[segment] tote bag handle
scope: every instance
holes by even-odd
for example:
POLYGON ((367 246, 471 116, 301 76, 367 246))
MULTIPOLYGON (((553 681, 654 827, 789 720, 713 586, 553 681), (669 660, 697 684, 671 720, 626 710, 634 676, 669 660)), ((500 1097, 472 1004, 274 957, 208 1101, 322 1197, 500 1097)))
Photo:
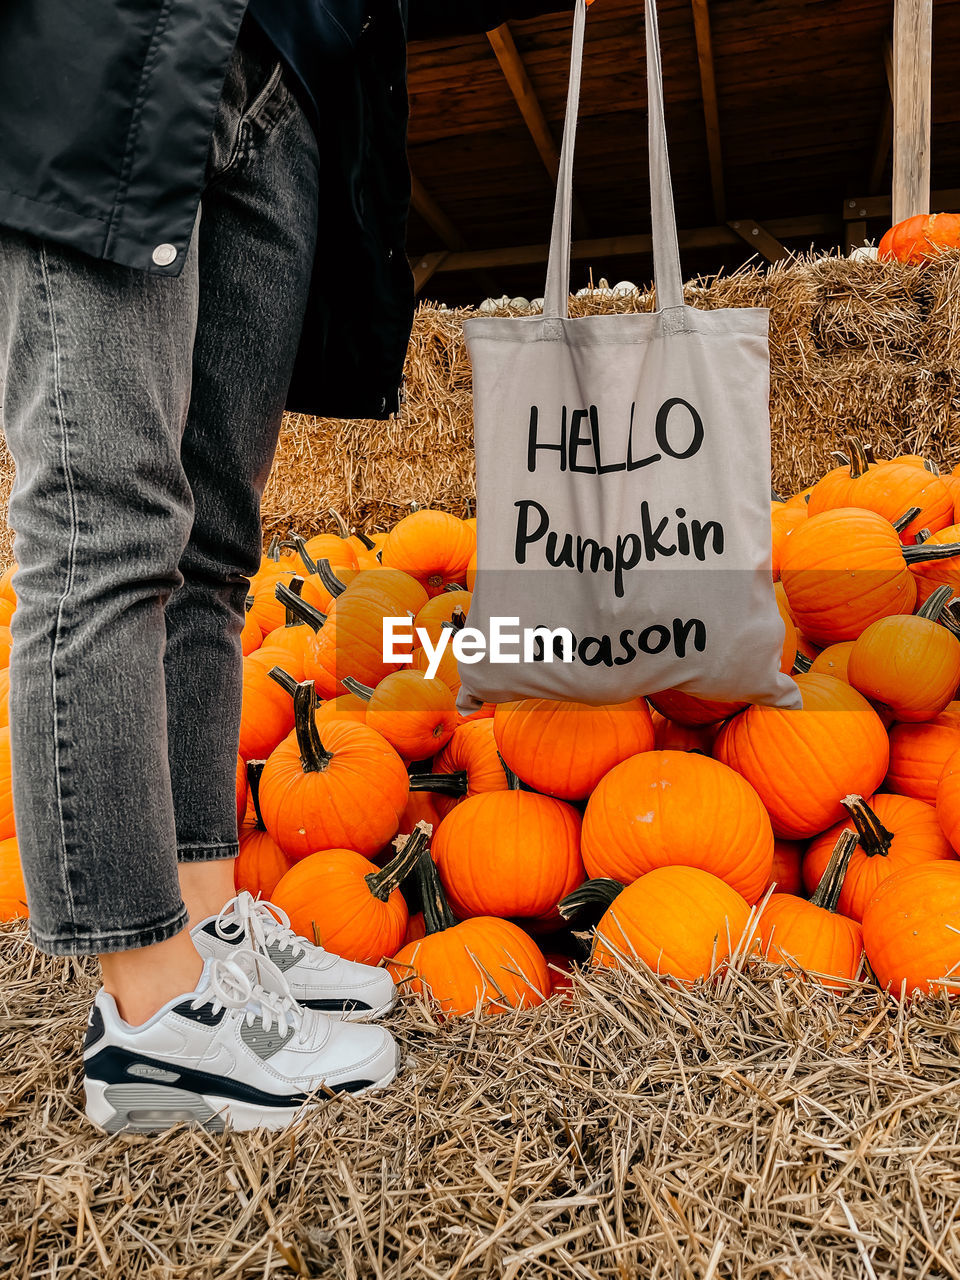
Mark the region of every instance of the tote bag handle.
MULTIPOLYGON (((645 0, 645 30, 648 112, 648 139, 654 269, 658 310, 672 312, 682 317, 683 290, 665 125, 662 71, 660 53, 656 0, 645 0)), ((586 20, 586 0, 576 0, 568 95, 548 264, 543 315, 548 318, 567 318, 572 233, 573 167, 586 20)))

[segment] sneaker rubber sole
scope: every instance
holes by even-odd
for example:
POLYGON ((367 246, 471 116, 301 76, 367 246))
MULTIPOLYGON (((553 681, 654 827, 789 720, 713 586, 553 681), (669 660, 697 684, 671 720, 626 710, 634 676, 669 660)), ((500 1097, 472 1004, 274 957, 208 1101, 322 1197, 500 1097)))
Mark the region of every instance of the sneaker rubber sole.
MULTIPOLYGON (((223 1132, 227 1127, 241 1131, 263 1128, 279 1130, 289 1127, 295 1119, 315 1109, 316 1104, 294 1107, 268 1107, 189 1091, 162 1084, 146 1083, 111 1083, 94 1079, 85 1079, 86 1115, 95 1126, 105 1133, 158 1133, 182 1123, 201 1127, 210 1132, 223 1132)), ((380 1079, 363 1088, 351 1091, 356 1097, 384 1089, 394 1081, 398 1070, 396 1066, 380 1079)))

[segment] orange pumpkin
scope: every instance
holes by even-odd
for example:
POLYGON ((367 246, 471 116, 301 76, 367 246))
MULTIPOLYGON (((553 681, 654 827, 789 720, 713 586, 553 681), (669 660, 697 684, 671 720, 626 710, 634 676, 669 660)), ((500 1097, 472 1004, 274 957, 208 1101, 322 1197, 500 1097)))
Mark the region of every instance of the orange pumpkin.
POLYGON ((422 829, 401 841, 401 850, 382 870, 352 849, 334 848, 312 854, 297 863, 277 884, 272 901, 289 916, 292 928, 305 938, 348 960, 377 965, 384 957, 392 956, 402 943, 408 924, 408 907, 399 886, 427 853, 427 834, 422 829))
POLYGON ((960 748, 947 759, 941 772, 937 787, 935 807, 938 824, 949 844, 954 851, 960 852, 960 748))
POLYGON ((260 803, 265 827, 288 856, 299 859, 319 850, 344 847, 366 856, 375 853, 396 835, 409 791, 407 772, 402 760, 382 737, 368 727, 337 719, 325 724, 322 739, 313 716, 314 685, 309 680, 295 685, 288 677, 284 684, 293 694, 295 729, 270 755, 260 781, 260 803))
POLYGON ((468 616, 472 596, 470 591, 461 589, 451 589, 429 599, 417 614, 413 623, 416 643, 423 645, 419 632, 425 631, 435 646, 439 638, 443 623, 453 621, 455 616, 464 618, 468 616))
POLYGON ((256 898, 270 899, 279 881, 294 864, 268 833, 263 823, 259 802, 259 784, 265 761, 249 761, 246 767, 249 797, 245 815, 239 831, 239 852, 234 864, 234 880, 237 891, 247 890, 256 898))
POLYGON ((678 690, 667 690, 648 696, 648 700, 653 707, 663 715, 680 724, 695 727, 717 724, 742 710, 748 704, 744 703, 705 700, 678 690))
POLYGON ((13 805, 11 778, 11 762, 9 725, 0 728, 0 842, 16 836, 13 805))
POLYGON ((243 655, 246 656, 256 651, 262 643, 263 633, 255 617, 251 617, 248 610, 241 632, 241 647, 243 655))
POLYGON ((387 674, 374 689, 344 676, 345 688, 367 703, 365 723, 384 737, 406 761, 417 761, 432 758, 446 745, 456 728, 458 719, 453 692, 441 680, 425 677, 420 671, 406 670, 387 674))
POLYGON ((795 677, 803 699, 803 710, 788 710, 754 705, 722 727, 714 746, 715 757, 742 775, 756 790, 769 813, 775 834, 790 840, 815 835, 844 816, 842 798, 850 793, 874 794, 888 769, 889 749, 885 727, 869 703, 854 689, 833 677, 808 674, 795 677))
MULTIPOLYGON (((463 775, 463 784, 457 796, 446 793, 434 796, 440 815, 446 815, 464 796, 468 797, 494 791, 508 790, 508 780, 497 750, 492 717, 469 721, 457 727, 447 744, 434 760, 432 771, 438 775, 463 775)), ((425 779, 423 786, 429 786, 429 779, 425 779)))
POLYGON ((870 464, 860 441, 853 439, 847 443, 852 457, 847 475, 832 472, 814 487, 808 507, 809 517, 840 508, 855 508, 872 510, 893 524, 909 510, 916 511, 910 520, 898 526, 900 540, 906 545, 914 543, 916 533, 925 528, 935 532, 951 524, 953 517, 953 498, 940 476, 910 464, 890 461, 870 464))
POLYGON ((275 664, 268 658, 264 662, 259 651, 243 659, 241 717, 239 751, 244 760, 265 759, 290 732, 294 725, 293 707, 289 695, 270 677, 269 672, 275 664))
POLYGON ((442 817, 436 805, 436 797, 428 792, 415 790, 411 787, 408 800, 400 819, 398 834, 402 836, 411 834, 418 823, 423 823, 430 828, 431 835, 439 825, 442 817))
POLYGON ((837 903, 849 860, 856 845, 856 835, 845 831, 839 838, 823 875, 809 901, 791 894, 774 893, 765 904, 755 927, 756 947, 765 958, 786 965, 792 971, 800 970, 817 978, 827 986, 841 986, 855 979, 861 966, 863 950, 863 936, 859 922, 837 913, 837 903))
POLYGON ((367 702, 353 693, 348 692, 323 701, 315 711, 315 719, 318 727, 334 719, 346 720, 355 723, 366 724, 367 702))
POLYGON ((440 594, 451 583, 464 584, 469 563, 476 546, 476 535, 473 529, 449 513, 431 510, 418 510, 401 519, 390 531, 380 556, 383 564, 406 572, 423 584, 431 597, 440 594))
MULTIPOLYGON (((952 588, 951 597, 960 594, 960 556, 953 556, 945 559, 929 561, 921 561, 912 565, 911 572, 915 578, 918 590, 918 600, 923 604, 938 586, 945 585, 952 588)), ((919 545, 929 548, 954 545, 960 542, 960 524, 952 524, 924 538, 919 545)))
POLYGON ((610 878, 628 884, 657 867, 681 865, 699 868, 726 881, 749 902, 756 902, 768 884, 772 865, 774 841, 770 821, 756 792, 736 772, 710 758, 678 751, 651 751, 632 757, 613 768, 601 781, 587 803, 583 824, 582 856, 589 877, 610 878))
POLYGON ((802 506, 789 506, 783 503, 775 503, 771 512, 772 528, 772 562, 773 578, 775 582, 779 580, 782 551, 787 539, 795 528, 807 519, 808 511, 806 504, 802 506))
POLYGON ((916 798, 932 805, 936 803, 938 782, 948 760, 955 751, 960 750, 960 701, 953 701, 937 716, 927 723, 894 724, 889 733, 890 759, 884 790, 916 798))
POLYGON ((809 670, 811 674, 829 675, 848 683, 848 667, 850 654, 857 641, 844 641, 830 645, 822 650, 813 658, 809 670))
POLYGON ((801 842, 792 841, 776 838, 774 844, 773 865, 767 888, 774 887, 780 894, 792 894, 803 896, 804 890, 802 870, 803 846, 801 842))
POLYGON ((960 684, 960 642, 945 628, 935 621, 951 592, 951 587, 937 589, 916 615, 883 618, 866 627, 854 644, 848 663, 848 682, 871 700, 884 704, 898 721, 919 722, 933 718, 946 708, 960 684))
POLYGON ((26 891, 23 877, 18 844, 16 837, 8 837, 0 842, 0 922, 29 917, 27 902, 26 891))
MULTIPOLYGON (((750 911, 747 901, 726 882, 698 867, 674 865, 652 869, 625 888, 609 881, 598 882, 612 900, 597 926, 591 958, 593 967, 618 967, 636 957, 659 975, 688 983, 707 977, 721 969, 746 932, 750 911)), ((597 883, 593 882, 584 888, 584 894, 597 883)))
POLYGON ((697 751, 706 755, 711 755, 713 741, 716 735, 715 726, 707 725, 698 727, 683 725, 667 718, 654 709, 651 715, 654 731, 654 748, 660 750, 697 751))
POLYGON ((907 565, 925 557, 926 546, 902 546, 894 527, 878 513, 854 508, 843 508, 812 516, 794 532, 785 547, 781 564, 781 580, 798 630, 822 646, 854 639, 871 623, 888 615, 912 613, 916 599, 916 585, 907 565))
POLYGON ((327 614, 321 613, 308 603, 281 589, 283 602, 316 633, 305 641, 303 652, 303 678, 313 680, 321 697, 327 699, 346 691, 342 678, 350 676, 364 685, 375 687, 384 676, 399 669, 402 662, 384 662, 384 631, 386 618, 401 616, 393 602, 381 592, 355 589, 350 587, 334 601, 327 614))
POLYGON ((496 745, 505 764, 525 783, 539 792, 566 800, 585 799, 609 770, 629 757, 654 748, 654 731, 648 707, 641 697, 627 702, 596 707, 577 702, 529 699, 498 705, 493 720, 496 745))
MULTIPOLYGON (((434 678, 443 681, 451 690, 456 695, 460 688, 461 683, 458 664, 452 645, 448 643, 442 653, 434 678)), ((419 671, 425 675, 429 668, 431 659, 426 649, 422 648, 416 648, 413 654, 413 669, 419 671)))
POLYGON ((527 790, 492 791, 463 800, 442 820, 433 838, 433 855, 448 898, 458 917, 494 916, 553 921, 558 903, 582 882, 585 874, 580 854, 581 819, 575 808, 562 801, 527 790))
POLYGON ((528 934, 509 921, 493 917, 475 917, 459 923, 448 906, 433 859, 424 856, 416 870, 424 907, 425 937, 408 942, 388 965, 392 978, 406 990, 433 1003, 441 1017, 459 1016, 477 1012, 493 1016, 513 1008, 537 1006, 551 995, 551 977, 543 954, 528 934))
POLYGON ((956 247, 960 242, 960 215, 949 213, 917 214, 889 228, 878 245, 878 258, 916 264, 926 263, 944 249, 956 247))
POLYGON ((938 860, 903 869, 883 882, 864 911, 863 932, 867 958, 880 986, 898 996, 903 989, 908 997, 915 992, 925 994, 954 993, 957 989, 960 960, 960 862, 938 860))
POLYGON ((786 499, 783 505, 786 507, 807 507, 809 503, 809 499, 815 485, 811 485, 804 488, 786 499))
POLYGON ((842 915, 861 921, 868 902, 883 881, 903 868, 927 861, 953 858, 949 842, 942 832, 933 807, 915 799, 886 793, 878 793, 867 802, 857 794, 845 797, 843 803, 851 816, 846 822, 839 823, 811 841, 803 862, 803 879, 808 890, 815 888, 824 874, 833 849, 843 831, 854 831, 860 838, 850 860, 839 896, 838 909, 842 915))

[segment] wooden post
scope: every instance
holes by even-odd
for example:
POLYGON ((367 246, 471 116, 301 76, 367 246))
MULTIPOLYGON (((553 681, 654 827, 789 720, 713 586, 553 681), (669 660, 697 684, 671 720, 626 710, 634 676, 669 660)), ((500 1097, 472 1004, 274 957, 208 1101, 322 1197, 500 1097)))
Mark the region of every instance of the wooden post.
POLYGON ((894 114, 892 214, 894 224, 915 215, 929 212, 930 187, 931 75, 933 0, 895 0, 893 54, 894 114))

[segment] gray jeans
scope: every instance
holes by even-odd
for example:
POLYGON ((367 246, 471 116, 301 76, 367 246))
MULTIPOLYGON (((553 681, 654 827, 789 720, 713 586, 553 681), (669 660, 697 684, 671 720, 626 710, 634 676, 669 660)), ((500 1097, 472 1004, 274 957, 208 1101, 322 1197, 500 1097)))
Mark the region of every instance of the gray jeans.
POLYGON ((14 806, 34 942, 52 955, 106 952, 153 944, 175 934, 187 920, 178 882, 178 862, 232 858, 238 850, 234 792, 242 675, 240 638, 248 578, 261 560, 260 500, 272 461, 310 283, 317 227, 318 159, 315 135, 272 53, 245 28, 229 71, 215 129, 201 211, 183 274, 175 279, 150 276, 0 228, 0 382, 4 382, 3 427, 18 470, 9 508, 18 564, 10 697, 14 806))

